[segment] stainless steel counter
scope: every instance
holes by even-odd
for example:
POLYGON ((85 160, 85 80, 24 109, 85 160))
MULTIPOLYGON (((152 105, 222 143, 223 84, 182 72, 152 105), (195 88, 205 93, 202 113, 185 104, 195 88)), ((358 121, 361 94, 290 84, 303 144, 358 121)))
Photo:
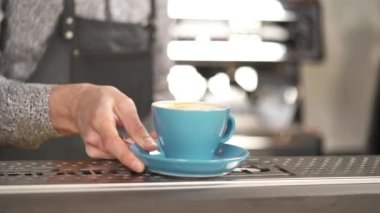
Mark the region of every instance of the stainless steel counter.
POLYGON ((116 161, 0 161, 0 202, 1 212, 103 212, 107 211, 120 212, 132 211, 187 212, 200 211, 217 212, 246 211, 265 212, 341 212, 378 212, 380 208, 380 156, 336 156, 332 157, 263 157, 250 159, 243 165, 230 174, 219 178, 194 179, 167 177, 148 173, 140 174, 133 174, 116 161))

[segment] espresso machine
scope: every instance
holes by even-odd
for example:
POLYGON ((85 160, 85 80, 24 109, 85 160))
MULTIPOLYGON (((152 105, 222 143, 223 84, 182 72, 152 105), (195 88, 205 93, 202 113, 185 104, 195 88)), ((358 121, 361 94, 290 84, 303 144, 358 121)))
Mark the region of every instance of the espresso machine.
MULTIPOLYGON (((301 62, 307 60, 317 61, 323 58, 323 49, 321 31, 321 6, 317 0, 288 0, 284 1, 256 0, 209 0, 193 0, 189 1, 168 1, 168 14, 173 22, 172 42, 168 46, 168 56, 176 67, 171 74, 174 79, 177 71, 197 71, 199 85, 207 84, 208 90, 197 97, 207 101, 218 101, 230 104, 239 126, 236 135, 229 143, 249 149, 251 157, 228 174, 220 177, 202 178, 181 178, 155 174, 147 171, 141 174, 133 173, 117 161, 107 160, 32 160, 0 161, 0 212, 124 212, 128 211, 141 212, 262 212, 266 213, 325 212, 380 212, 380 156, 374 155, 350 156, 321 156, 321 138, 315 134, 293 134, 285 139, 281 137, 276 140, 268 140, 268 135, 283 127, 303 122, 300 112, 302 100, 298 83, 298 69, 301 62), (241 14, 247 14, 253 21, 224 21, 226 15, 235 17, 240 14, 222 12, 229 9, 232 1, 241 14), (231 97, 225 92, 232 92, 231 97), (208 8, 213 8, 212 14, 208 8)), ((171 88, 180 99, 181 94, 175 92, 176 85, 171 88)), ((193 83, 191 89, 196 90, 193 83)))
POLYGON ((232 113, 237 123, 237 132, 230 142, 237 145, 242 144, 258 151, 255 155, 321 155, 323 143, 321 134, 315 131, 306 131, 301 127, 303 122, 302 112, 303 100, 299 77, 301 63, 310 62, 317 63, 323 59, 323 50, 321 6, 318 1, 247 1, 243 0, 235 1, 219 1, 215 0, 201 1, 172 1, 168 0, 167 12, 170 20, 168 42, 166 51, 169 59, 172 64, 167 79, 170 95, 155 98, 157 100, 174 99, 181 100, 215 102, 230 105, 232 113))

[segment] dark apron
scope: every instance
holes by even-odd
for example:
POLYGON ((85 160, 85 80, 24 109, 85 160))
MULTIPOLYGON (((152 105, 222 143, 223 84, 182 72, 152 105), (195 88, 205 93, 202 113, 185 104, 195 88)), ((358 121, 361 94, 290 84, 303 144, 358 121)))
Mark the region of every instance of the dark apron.
MULTIPOLYGON (((152 100, 152 85, 153 81, 152 62, 152 49, 153 27, 149 24, 144 25, 124 23, 115 23, 111 21, 111 16, 109 0, 106 0, 106 15, 107 21, 103 22, 76 17, 74 0, 64 0, 65 6, 55 33, 50 38, 48 47, 36 70, 27 82, 34 82, 54 84, 87 82, 102 85, 112 85, 134 100, 140 117, 144 119, 149 113, 152 100)), ((78 159, 87 157, 84 150, 84 146, 79 136, 56 139, 47 142, 38 150, 19 150, 12 148, 0 149, 0 159, 16 159, 20 160, 39 159, 78 159)), ((153 13, 153 1, 151 1, 152 7, 150 20, 146 23, 152 23, 153 13)))

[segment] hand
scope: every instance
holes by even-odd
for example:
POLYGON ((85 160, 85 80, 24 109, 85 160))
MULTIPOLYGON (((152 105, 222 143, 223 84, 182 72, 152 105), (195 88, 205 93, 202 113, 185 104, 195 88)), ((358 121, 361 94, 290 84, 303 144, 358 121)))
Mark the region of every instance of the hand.
POLYGON ((72 84, 68 85, 59 85, 54 87, 51 92, 49 102, 51 120, 54 128, 60 133, 66 135, 75 134, 79 133, 84 141, 87 153, 90 157, 108 159, 116 158, 126 166, 137 172, 142 172, 144 169, 144 165, 129 149, 127 144, 118 134, 117 127, 123 127, 134 142, 147 151, 152 151, 156 149, 156 144, 139 119, 134 102, 128 97, 114 87, 106 86, 98 86, 90 84, 72 84))

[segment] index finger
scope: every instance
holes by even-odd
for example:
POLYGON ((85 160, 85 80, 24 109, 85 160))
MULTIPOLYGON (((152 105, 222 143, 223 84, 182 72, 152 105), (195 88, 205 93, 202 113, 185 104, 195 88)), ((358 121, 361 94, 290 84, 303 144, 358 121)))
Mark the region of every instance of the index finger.
POLYGON ((128 167, 137 172, 142 172, 144 169, 144 165, 129 149, 126 143, 122 140, 118 134, 116 127, 116 123, 111 119, 101 119, 103 122, 96 127, 95 128, 101 139, 105 149, 115 157, 123 164, 128 167))
POLYGON ((140 120, 138 116, 137 110, 132 100, 127 98, 123 98, 116 106, 116 112, 126 130, 131 138, 139 145, 144 149, 148 151, 152 151, 156 149, 158 147, 157 146, 153 139, 144 126, 140 120))

